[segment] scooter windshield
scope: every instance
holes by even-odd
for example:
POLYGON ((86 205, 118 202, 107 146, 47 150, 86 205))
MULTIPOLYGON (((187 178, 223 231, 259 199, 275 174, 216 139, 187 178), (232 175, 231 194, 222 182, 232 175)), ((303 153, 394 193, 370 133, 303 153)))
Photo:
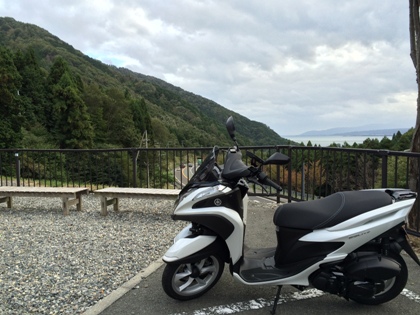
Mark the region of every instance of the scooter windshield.
POLYGON ((182 189, 181 194, 191 188, 196 187, 211 186, 217 183, 219 179, 220 173, 220 168, 218 167, 216 162, 219 151, 219 147, 215 146, 212 151, 204 160, 197 170, 191 178, 185 187, 182 189))

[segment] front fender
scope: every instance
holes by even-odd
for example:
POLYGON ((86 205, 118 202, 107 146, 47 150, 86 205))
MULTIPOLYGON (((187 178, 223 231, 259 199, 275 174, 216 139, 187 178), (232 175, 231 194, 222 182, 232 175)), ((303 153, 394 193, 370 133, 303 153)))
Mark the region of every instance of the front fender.
POLYGON ((191 238, 180 238, 176 239, 175 243, 171 246, 162 258, 164 262, 169 263, 175 262, 192 255, 202 250, 211 244, 216 240, 216 236, 201 235, 191 238))

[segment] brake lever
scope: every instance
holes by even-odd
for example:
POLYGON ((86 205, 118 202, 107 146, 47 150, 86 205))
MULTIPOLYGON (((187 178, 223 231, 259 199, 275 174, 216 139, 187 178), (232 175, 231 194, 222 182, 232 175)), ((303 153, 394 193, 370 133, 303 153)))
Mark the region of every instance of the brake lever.
POLYGON ((248 182, 253 183, 261 187, 266 194, 269 195, 269 193, 267 189, 265 188, 263 184, 259 182, 257 178, 254 176, 255 177, 250 177, 248 178, 248 182))

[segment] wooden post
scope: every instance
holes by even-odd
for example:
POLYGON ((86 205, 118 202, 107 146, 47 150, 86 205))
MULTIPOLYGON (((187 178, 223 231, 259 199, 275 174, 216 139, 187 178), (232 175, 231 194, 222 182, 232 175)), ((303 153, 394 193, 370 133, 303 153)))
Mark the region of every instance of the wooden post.
POLYGON ((12 197, 8 196, 6 197, 0 197, 0 203, 2 203, 6 202, 7 204, 7 208, 12 208, 12 197))

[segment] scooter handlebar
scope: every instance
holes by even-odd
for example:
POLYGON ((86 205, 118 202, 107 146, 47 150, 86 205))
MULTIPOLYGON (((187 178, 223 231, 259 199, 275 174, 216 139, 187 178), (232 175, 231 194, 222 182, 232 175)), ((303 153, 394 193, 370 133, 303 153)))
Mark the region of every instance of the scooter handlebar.
POLYGON ((282 187, 280 186, 269 178, 265 173, 262 172, 258 174, 258 179, 261 184, 270 186, 278 191, 282 191, 282 187))

